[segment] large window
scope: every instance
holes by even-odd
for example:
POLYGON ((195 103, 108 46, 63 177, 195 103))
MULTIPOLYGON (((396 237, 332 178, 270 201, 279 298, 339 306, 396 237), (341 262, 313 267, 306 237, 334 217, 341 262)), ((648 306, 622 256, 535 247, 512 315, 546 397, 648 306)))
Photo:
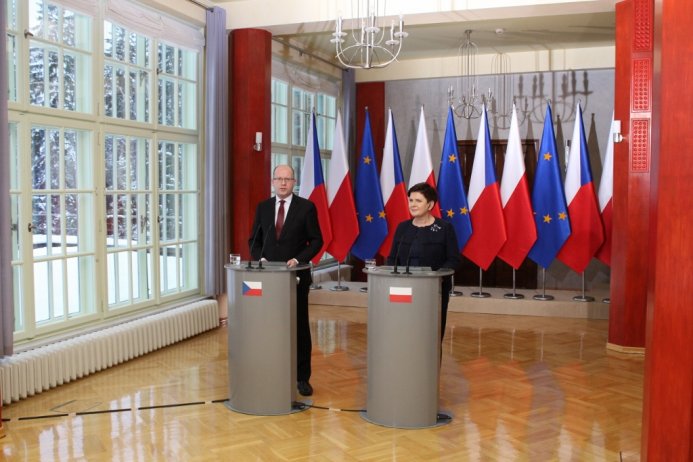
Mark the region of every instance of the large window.
MULTIPOLYGON (((337 88, 340 82, 335 78, 330 89, 312 88, 295 81, 291 78, 302 71, 294 71, 283 78, 276 77, 272 79, 271 113, 272 121, 272 170, 276 165, 285 164, 291 165, 294 169, 297 180, 294 187, 294 194, 299 192, 308 135, 311 122, 311 115, 315 110, 316 120, 316 129, 320 151, 322 168, 325 181, 327 181, 328 169, 332 150, 337 111, 337 88)), ((325 252, 321 261, 332 260, 331 256, 325 252)))
MULTIPOLYGON (((155 37, 143 23, 160 18, 159 13, 127 1, 28 0, 8 2, 9 126, 15 325, 15 341, 28 340, 128 312, 149 309, 170 301, 199 293, 201 221, 199 217, 200 167, 198 121, 201 113, 198 102, 201 55, 195 44, 177 43, 159 29, 155 37), (143 13, 129 23, 126 15, 117 13, 119 8, 143 13)), ((199 44, 197 28, 168 19, 164 22, 186 29, 173 37, 190 36, 199 44)))
POLYGON ((297 179, 295 186, 296 194, 300 187, 300 181, 312 111, 315 110, 316 118, 316 130, 318 134, 318 143, 320 148, 323 173, 327 180, 329 159, 331 155, 336 118, 336 96, 307 90, 275 78, 272 82, 272 169, 275 165, 284 164, 290 164, 294 168, 297 179))

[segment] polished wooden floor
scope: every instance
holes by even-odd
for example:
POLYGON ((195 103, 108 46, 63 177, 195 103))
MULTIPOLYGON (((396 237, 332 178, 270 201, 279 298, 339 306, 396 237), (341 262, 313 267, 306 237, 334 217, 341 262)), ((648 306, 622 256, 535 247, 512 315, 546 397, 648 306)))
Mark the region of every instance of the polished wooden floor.
POLYGON ((606 352, 608 321, 450 313, 443 348, 440 407, 455 416, 450 424, 431 429, 411 430, 385 428, 365 422, 356 411, 366 406, 366 309, 312 305, 314 405, 319 406, 300 413, 273 417, 248 416, 230 411, 221 402, 228 396, 226 328, 222 327, 138 359, 5 407, 2 412, 8 436, 0 441, 0 459, 18 461, 462 461, 639 461, 644 358, 606 352))

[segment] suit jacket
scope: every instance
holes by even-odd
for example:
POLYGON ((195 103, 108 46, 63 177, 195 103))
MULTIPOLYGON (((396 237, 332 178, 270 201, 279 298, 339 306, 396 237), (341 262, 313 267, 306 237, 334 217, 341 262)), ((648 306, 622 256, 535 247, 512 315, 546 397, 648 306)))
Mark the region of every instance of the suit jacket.
POLYGON ((275 212, 276 198, 274 197, 258 203, 249 243, 252 258, 258 260, 263 257, 270 261, 277 261, 286 262, 294 257, 302 264, 308 263, 322 248, 323 242, 318 220, 317 209, 311 201, 300 197, 294 194, 284 222, 281 234, 277 239, 275 228, 275 212))
POLYGON ((461 260, 455 232, 450 222, 435 217, 434 223, 430 226, 420 228, 413 225, 413 220, 406 220, 399 224, 394 235, 390 254, 387 260, 388 264, 406 265, 409 258, 412 266, 421 266, 430 267, 434 270, 441 268, 449 268, 455 270, 460 266, 461 260))

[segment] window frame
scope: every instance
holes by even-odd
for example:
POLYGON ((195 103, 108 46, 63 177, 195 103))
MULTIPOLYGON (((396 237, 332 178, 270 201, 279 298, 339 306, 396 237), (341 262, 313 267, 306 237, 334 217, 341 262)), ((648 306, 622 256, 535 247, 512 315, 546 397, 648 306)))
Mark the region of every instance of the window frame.
MULTIPOLYGON (((19 346, 31 341, 82 328, 135 312, 145 312, 160 308, 177 301, 201 296, 203 286, 202 245, 203 221, 198 218, 202 213, 204 124, 197 121, 194 128, 158 125, 157 44, 162 40, 150 37, 149 76, 150 89, 148 122, 129 119, 129 110, 125 112, 126 120, 104 115, 104 94, 104 72, 107 61, 104 52, 104 35, 105 21, 118 25, 117 19, 108 16, 107 9, 97 6, 91 15, 90 68, 86 73, 90 85, 83 85, 92 96, 83 112, 33 105, 29 102, 29 82, 16 81, 16 100, 8 100, 8 117, 11 129, 12 149, 17 149, 16 162, 10 193, 13 212, 13 235, 17 237, 19 252, 12 261, 13 273, 18 279, 15 283, 15 310, 22 309, 17 318, 20 322, 14 334, 14 344, 19 346), (151 225, 151 248, 161 248, 156 220, 158 198, 161 193, 158 187, 158 142, 163 139, 187 144, 194 149, 194 171, 190 170, 195 179, 193 196, 195 220, 186 220, 195 227, 185 244, 194 249, 195 268, 189 275, 190 283, 170 293, 161 294, 159 288, 159 259, 154 256, 158 250, 151 252, 151 298, 131 298, 129 303, 109 305, 108 289, 106 205, 105 172, 105 136, 114 135, 148 138, 150 145, 149 169, 151 173, 148 194, 152 198, 149 204, 153 219, 151 225), (94 299, 82 314, 52 323, 36 325, 34 308, 35 260, 26 229, 32 215, 31 189, 33 176, 31 154, 31 126, 41 125, 88 130, 91 137, 91 172, 92 216, 89 223, 94 257, 94 299)), ((203 77, 204 51, 191 42, 191 46, 175 44, 176 49, 184 49, 193 60, 192 73, 185 81, 194 83, 192 91, 193 110, 184 110, 195 121, 204 119, 203 107, 204 83, 203 77)), ((16 69, 19 74, 29 67, 29 42, 35 38, 23 36, 19 31, 29 24, 29 5, 25 2, 16 2, 17 27, 7 30, 7 35, 15 37, 16 69)), ((185 28, 194 27, 168 18, 166 24, 179 23, 185 28)), ((72 5, 58 0, 43 0, 53 4, 72 5)), ((164 14, 132 2, 132 5, 159 14, 164 14)), ((63 9, 74 11, 69 5, 63 9)), ((65 306, 66 314, 70 308, 65 306)))

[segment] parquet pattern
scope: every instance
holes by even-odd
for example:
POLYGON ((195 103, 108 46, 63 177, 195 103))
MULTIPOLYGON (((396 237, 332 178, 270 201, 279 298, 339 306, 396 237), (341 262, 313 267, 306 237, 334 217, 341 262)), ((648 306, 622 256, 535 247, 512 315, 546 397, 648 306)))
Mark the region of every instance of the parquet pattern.
POLYGON ((263 417, 238 414, 227 409, 220 401, 228 396, 226 327, 220 328, 124 364, 3 408, 7 437, 0 441, 0 460, 21 461, 481 461, 639 461, 644 358, 606 351, 608 321, 450 313, 442 350, 440 409, 453 415, 452 423, 432 429, 410 430, 383 428, 364 421, 356 411, 366 406, 366 308, 311 306, 313 342, 313 405, 321 407, 286 416, 263 417))

